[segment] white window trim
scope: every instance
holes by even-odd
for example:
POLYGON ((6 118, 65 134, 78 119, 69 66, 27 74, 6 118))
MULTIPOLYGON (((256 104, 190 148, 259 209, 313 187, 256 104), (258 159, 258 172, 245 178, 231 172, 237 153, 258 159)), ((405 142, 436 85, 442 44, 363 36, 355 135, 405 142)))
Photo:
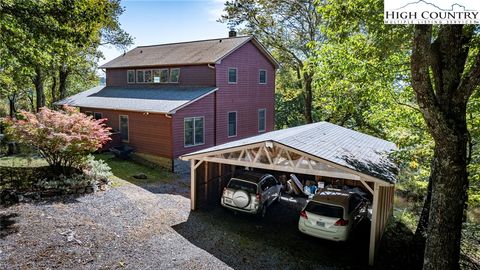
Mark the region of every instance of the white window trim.
POLYGON ((184 148, 188 148, 197 146, 204 145, 205 143, 205 117, 203 116, 195 116, 191 117, 185 117, 184 120, 183 130, 184 136, 184 148), (195 119, 197 118, 202 118, 203 126, 203 143, 201 143, 197 144, 195 138, 195 119), (194 144, 192 145, 186 145, 186 139, 185 126, 185 122, 190 119, 193 119, 193 136, 194 144))
POLYGON ((145 82, 145 77, 144 70, 140 70, 136 70, 136 83, 139 84, 144 84, 145 82), (138 72, 141 71, 143 74, 143 82, 139 82, 138 79, 138 72))
POLYGON ((236 111, 229 111, 227 114, 227 134, 228 138, 230 138, 237 137, 238 133, 238 112, 236 111), (235 135, 230 135, 229 132, 229 117, 230 113, 235 113, 235 135))
POLYGON ((121 134, 121 120, 122 116, 126 117, 127 119, 127 133, 128 139, 126 140, 122 139, 122 142, 126 142, 128 143, 130 138, 130 134, 129 121, 129 116, 127 115, 119 115, 119 130, 121 134))
POLYGON ((259 69, 259 79, 258 77, 259 81, 258 80, 259 84, 263 85, 267 84, 267 70, 263 69, 259 69), (265 81, 263 84, 260 80, 261 77, 260 74, 263 70, 265 73, 265 81))
POLYGON ((234 67, 229 67, 227 71, 227 80, 228 84, 237 84, 238 82, 238 68, 234 67), (230 76, 229 76, 231 68, 232 69, 234 69, 236 74, 235 79, 236 77, 236 81, 234 82, 230 82, 230 76))
POLYGON ((177 83, 179 83, 180 75, 180 68, 171 68, 169 71, 169 80, 168 78, 169 83, 179 84, 177 83), (178 80, 175 82, 171 81, 171 78, 172 70, 178 70, 178 80))
POLYGON ((266 108, 261 108, 263 109, 259 109, 257 113, 257 125, 258 133, 262 133, 266 131, 266 121, 267 123, 266 119, 267 117, 266 112, 266 108), (264 129, 262 130, 259 129, 260 120, 259 115, 260 111, 264 111, 264 129))
POLYGON ((135 84, 136 82, 136 70, 127 70, 127 84, 135 84), (133 82, 130 82, 129 79, 129 72, 132 71, 133 71, 134 75, 134 79, 133 82))

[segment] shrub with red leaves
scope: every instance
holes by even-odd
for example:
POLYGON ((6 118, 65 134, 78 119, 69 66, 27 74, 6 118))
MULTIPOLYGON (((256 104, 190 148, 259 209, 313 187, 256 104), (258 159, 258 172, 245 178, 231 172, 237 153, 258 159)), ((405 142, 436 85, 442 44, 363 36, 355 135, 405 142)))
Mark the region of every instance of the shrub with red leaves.
POLYGON ((22 110, 20 119, 5 118, 3 122, 7 125, 6 133, 10 138, 20 143, 35 147, 55 171, 66 173, 69 169, 81 167, 87 155, 101 148, 103 144, 110 140, 110 128, 105 125, 105 119, 96 120, 91 117, 79 112, 73 107, 64 106, 62 110, 52 110, 45 107, 35 114, 22 110))

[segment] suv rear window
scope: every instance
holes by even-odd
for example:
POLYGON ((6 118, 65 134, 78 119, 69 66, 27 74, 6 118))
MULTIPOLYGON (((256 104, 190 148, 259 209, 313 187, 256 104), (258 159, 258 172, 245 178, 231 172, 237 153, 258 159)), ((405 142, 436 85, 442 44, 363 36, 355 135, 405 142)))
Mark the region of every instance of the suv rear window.
POLYGON ((309 202, 306 207, 305 211, 315 214, 328 217, 339 218, 343 218, 343 209, 342 207, 324 204, 312 202, 309 202))
POLYGON ((257 187, 255 184, 237 180, 236 179, 232 179, 229 183, 227 187, 232 189, 239 190, 243 190, 249 193, 257 194, 257 187))

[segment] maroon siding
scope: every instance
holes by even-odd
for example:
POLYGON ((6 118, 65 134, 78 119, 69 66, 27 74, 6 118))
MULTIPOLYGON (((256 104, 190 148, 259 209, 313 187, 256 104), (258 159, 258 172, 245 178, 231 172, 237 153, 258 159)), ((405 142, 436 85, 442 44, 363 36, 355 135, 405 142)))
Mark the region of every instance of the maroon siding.
POLYGON ((108 119, 107 123, 114 131, 119 129, 119 115, 128 115, 129 121, 129 140, 128 144, 136 148, 136 152, 159 156, 161 157, 172 158, 172 134, 171 130, 172 124, 172 119, 167 117, 163 114, 152 114, 154 113, 145 114, 140 112, 122 111, 99 109, 81 108, 82 113, 88 111, 102 113, 102 117, 108 119))
POLYGON ((242 138, 258 135, 258 109, 266 108, 266 132, 274 130, 275 86, 275 69, 271 62, 250 42, 249 42, 222 60, 220 64, 216 65, 216 82, 219 89, 217 93, 217 133, 216 143, 220 144, 242 138), (237 137, 228 138, 228 111, 237 111, 237 137), (228 84, 228 67, 237 68, 237 84, 228 84), (259 84, 259 69, 263 69, 267 71, 267 84, 259 84))
POLYGON ((213 68, 203 65, 181 67, 179 84, 127 84, 127 69, 107 69, 107 86, 159 87, 175 85, 184 86, 214 86, 219 87, 217 91, 179 110, 169 118, 162 114, 153 114, 145 115, 139 112, 123 112, 104 110, 92 110, 104 113, 104 117, 112 119, 109 124, 114 128, 118 128, 118 122, 119 114, 129 114, 130 128, 130 142, 140 152, 166 157, 176 157, 205 148, 231 141, 259 134, 258 129, 258 110, 266 108, 266 132, 274 130, 275 88, 275 69, 273 65, 252 43, 250 41, 225 58, 213 68), (184 118, 204 116, 204 145, 184 147, 184 118), (228 115, 230 111, 237 111, 237 137, 228 138, 228 115), (228 67, 238 68, 237 84, 228 84, 228 67), (267 70, 267 84, 259 84, 259 69, 267 70))
MULTIPOLYGON (((109 86, 123 87, 127 86, 132 87, 157 87, 180 86, 215 86, 215 70, 212 68, 210 68, 206 65, 191 65, 193 66, 169 67, 170 68, 180 68, 180 74, 179 83, 150 83, 146 84, 142 83, 127 84, 127 70, 132 70, 136 68, 120 69, 106 69, 106 85, 109 86)), ((161 67, 154 67, 150 69, 161 68, 161 67)), ((140 69, 147 69, 145 68, 137 68, 140 69)))
POLYGON ((173 147, 173 154, 175 158, 182 155, 188 153, 209 147, 214 146, 214 107, 215 93, 213 93, 195 102, 188 106, 177 111, 172 117, 173 147), (185 147, 184 144, 184 118, 189 117, 200 117, 204 116, 204 144, 199 146, 185 147))

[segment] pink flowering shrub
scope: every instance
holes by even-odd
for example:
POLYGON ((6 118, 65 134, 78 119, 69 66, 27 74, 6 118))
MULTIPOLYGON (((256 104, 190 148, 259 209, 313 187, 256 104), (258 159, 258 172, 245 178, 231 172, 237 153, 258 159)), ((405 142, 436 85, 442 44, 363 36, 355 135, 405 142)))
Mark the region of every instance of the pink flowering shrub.
POLYGON ((5 121, 7 127, 6 132, 9 137, 17 142, 35 147, 55 171, 66 173, 73 168, 80 168, 83 164, 88 154, 97 150, 110 139, 110 128, 104 124, 106 119, 102 119, 96 120, 91 117, 79 112, 73 107, 64 106, 60 111, 51 110, 45 107, 35 114, 29 112, 23 111, 21 113, 23 119, 16 119, 6 118, 5 121))

